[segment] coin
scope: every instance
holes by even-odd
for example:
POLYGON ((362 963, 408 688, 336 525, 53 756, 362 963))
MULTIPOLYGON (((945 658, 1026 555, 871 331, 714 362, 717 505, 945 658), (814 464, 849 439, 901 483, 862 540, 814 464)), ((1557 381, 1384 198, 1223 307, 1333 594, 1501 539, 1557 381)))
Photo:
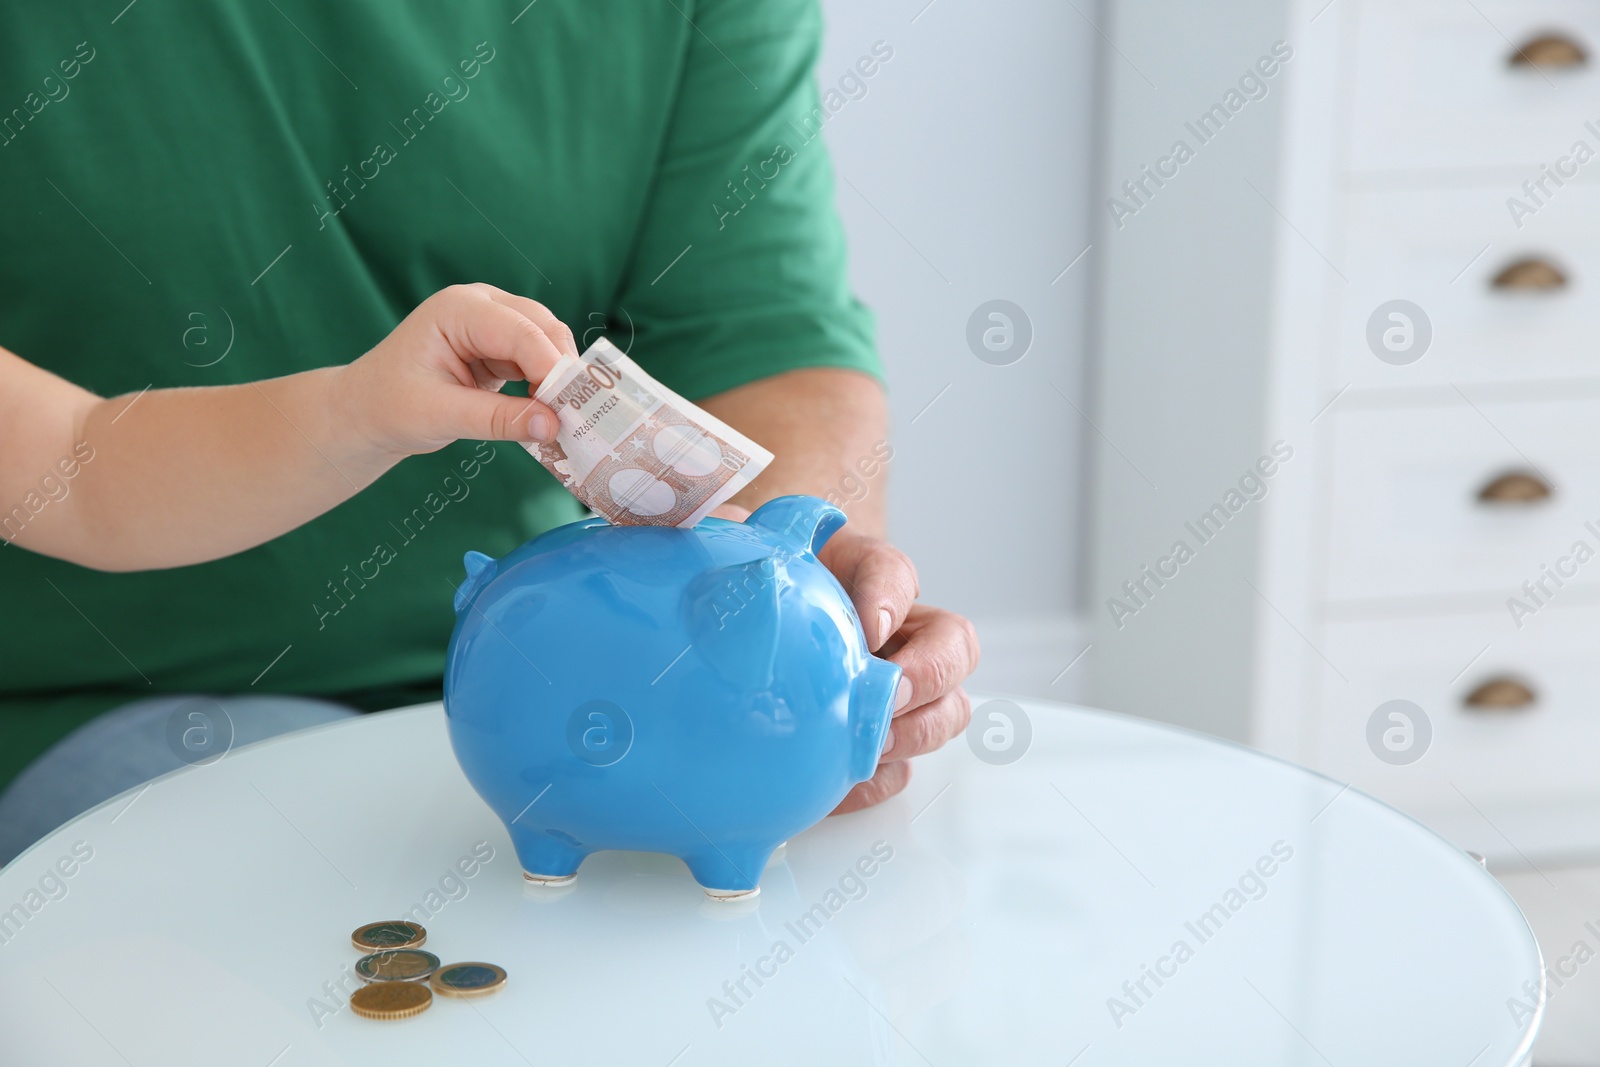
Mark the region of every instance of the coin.
POLYGON ((431 953, 413 949, 387 950, 362 957, 355 965, 355 973, 366 982, 420 982, 428 978, 440 965, 440 959, 431 953))
POLYGON ((496 965, 482 962, 465 962, 447 965, 434 972, 429 980, 433 990, 442 995, 457 997, 473 997, 496 992, 506 984, 506 970, 496 965))
POLYGON ((350 995, 349 1006, 359 1016, 377 1019, 400 1019, 420 1014, 430 1006, 433 998, 430 989, 424 984, 404 982, 382 982, 362 987, 350 995))
POLYGON ((351 935, 352 943, 356 948, 366 952, 388 949, 403 949, 418 948, 426 942, 426 930, 418 924, 401 920, 369 923, 358 928, 351 935))

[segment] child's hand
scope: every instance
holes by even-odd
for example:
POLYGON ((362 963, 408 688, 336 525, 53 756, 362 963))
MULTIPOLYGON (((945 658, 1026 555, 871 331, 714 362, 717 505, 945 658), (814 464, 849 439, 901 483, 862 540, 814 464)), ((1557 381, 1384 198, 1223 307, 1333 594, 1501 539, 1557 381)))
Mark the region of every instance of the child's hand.
POLYGON ((353 363, 338 369, 331 386, 331 416, 347 425, 378 451, 402 456, 435 451, 459 439, 548 441, 556 435, 557 419, 551 408, 524 397, 500 395, 498 391, 508 380, 528 380, 530 396, 563 355, 578 355, 572 332, 543 305, 482 283, 447 287, 421 303, 383 341, 353 363))
POLYGON ((497 392, 506 380, 526 379, 535 390, 559 361, 577 354, 572 333, 541 304, 482 284, 449 287, 424 301, 379 344, 353 363, 235 385, 147 390, 103 399, 0 348, 0 500, 23 502, 1 515, 0 538, 37 552, 102 570, 125 571, 192 565, 248 549, 312 520, 374 482, 407 455, 435 451, 459 439, 531 441, 553 439, 558 421, 546 405, 497 392))

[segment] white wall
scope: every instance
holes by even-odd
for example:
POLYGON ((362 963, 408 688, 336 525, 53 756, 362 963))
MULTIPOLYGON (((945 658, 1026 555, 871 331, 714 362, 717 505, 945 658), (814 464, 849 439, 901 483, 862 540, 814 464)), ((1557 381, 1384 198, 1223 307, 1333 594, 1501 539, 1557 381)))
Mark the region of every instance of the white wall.
POLYGON ((1261 509, 1246 511, 1134 620, 1113 618, 1107 601, 1125 595, 1121 585, 1166 554, 1192 521, 1229 489, 1270 444, 1265 424, 1273 287, 1277 183, 1289 68, 1266 83, 1266 98, 1250 102, 1224 131, 1203 144, 1185 127, 1219 100, 1275 41, 1290 34, 1280 0, 1236 0, 1226 5, 1199 5, 1183 0, 1110 0, 1102 26, 1114 45, 1104 81, 1106 128, 1100 169, 1107 193, 1128 201, 1121 188, 1184 139, 1196 156, 1118 227, 1103 201, 1094 206, 1102 252, 1094 415, 1111 444, 1094 441, 1093 523, 1086 551, 1092 562, 1085 617, 1095 647, 1088 702, 1242 740, 1250 736, 1254 621, 1262 603, 1245 578, 1256 580, 1261 509))
MULTIPOLYGON (((1072 696, 1082 663, 1052 687, 1051 682, 1083 647, 1076 624, 1085 424, 1072 405, 1088 413, 1084 373, 1086 299, 1095 250, 1061 273, 1090 243, 1095 29, 1070 5, 1051 0, 910 0, 872 4, 823 0, 828 34, 817 78, 824 89, 836 85, 879 40, 893 48, 893 56, 824 127, 839 177, 838 203, 849 235, 855 290, 878 314, 880 343, 890 378, 895 455, 889 469, 892 535, 919 565, 925 600, 961 611, 978 621, 986 658, 975 685, 997 691, 1072 696), (979 361, 967 344, 968 319, 979 305, 998 297, 1020 306, 1033 326, 1032 346, 1020 361, 1000 367, 979 361)), ((1094 5, 1080 1, 1077 9, 1094 18, 1094 5)))

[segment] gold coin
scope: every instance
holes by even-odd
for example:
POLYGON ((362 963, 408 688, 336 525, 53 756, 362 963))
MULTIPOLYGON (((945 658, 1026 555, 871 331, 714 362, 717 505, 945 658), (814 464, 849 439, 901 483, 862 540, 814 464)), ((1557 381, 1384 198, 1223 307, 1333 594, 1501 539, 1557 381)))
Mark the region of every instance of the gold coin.
POLYGON ((373 952, 381 950, 418 948, 426 942, 426 930, 418 924, 401 920, 369 923, 358 928, 351 935, 353 946, 365 952, 373 952))
POLYGON ((497 965, 481 962, 464 962, 442 966, 431 975, 429 982, 435 992, 451 997, 471 997, 489 994, 497 991, 505 985, 507 976, 506 971, 497 965))
POLYGON ((400 1019, 420 1014, 430 1006, 433 998, 430 990, 425 984, 406 982, 381 982, 367 985, 355 991, 349 998, 349 1007, 360 1016, 377 1019, 400 1019))
POLYGON ((412 949, 400 950, 387 950, 362 957, 355 965, 355 973, 363 980, 369 982, 420 982, 428 978, 441 965, 438 957, 428 952, 412 949))

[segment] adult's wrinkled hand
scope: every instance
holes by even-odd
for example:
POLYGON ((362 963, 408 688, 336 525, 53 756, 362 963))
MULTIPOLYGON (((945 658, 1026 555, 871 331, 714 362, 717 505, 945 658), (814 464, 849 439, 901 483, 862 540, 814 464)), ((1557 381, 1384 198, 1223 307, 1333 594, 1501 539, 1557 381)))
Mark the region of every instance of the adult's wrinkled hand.
MULTIPOLYGON (((901 666, 903 672, 888 738, 873 778, 856 785, 831 814, 845 814, 878 804, 903 790, 910 781, 912 757, 937 750, 967 727, 971 713, 970 699, 961 684, 978 665, 981 651, 975 628, 969 620, 953 612, 917 602, 919 587, 916 570, 908 556, 884 539, 856 533, 847 526, 833 535, 818 556, 845 588, 861 620, 870 651, 901 666)), ((726 503, 712 512, 714 516, 743 522, 751 512, 742 506, 726 503)))
POLYGON ((901 666, 903 673, 888 740, 873 778, 854 787, 833 813, 842 814, 873 806, 903 790, 911 778, 911 758, 937 749, 967 728, 972 706, 962 684, 979 663, 980 645, 972 623, 954 612, 916 602, 920 587, 912 560, 884 539, 854 533, 846 526, 827 543, 818 557, 838 578, 851 597, 865 630, 870 651, 901 666))

